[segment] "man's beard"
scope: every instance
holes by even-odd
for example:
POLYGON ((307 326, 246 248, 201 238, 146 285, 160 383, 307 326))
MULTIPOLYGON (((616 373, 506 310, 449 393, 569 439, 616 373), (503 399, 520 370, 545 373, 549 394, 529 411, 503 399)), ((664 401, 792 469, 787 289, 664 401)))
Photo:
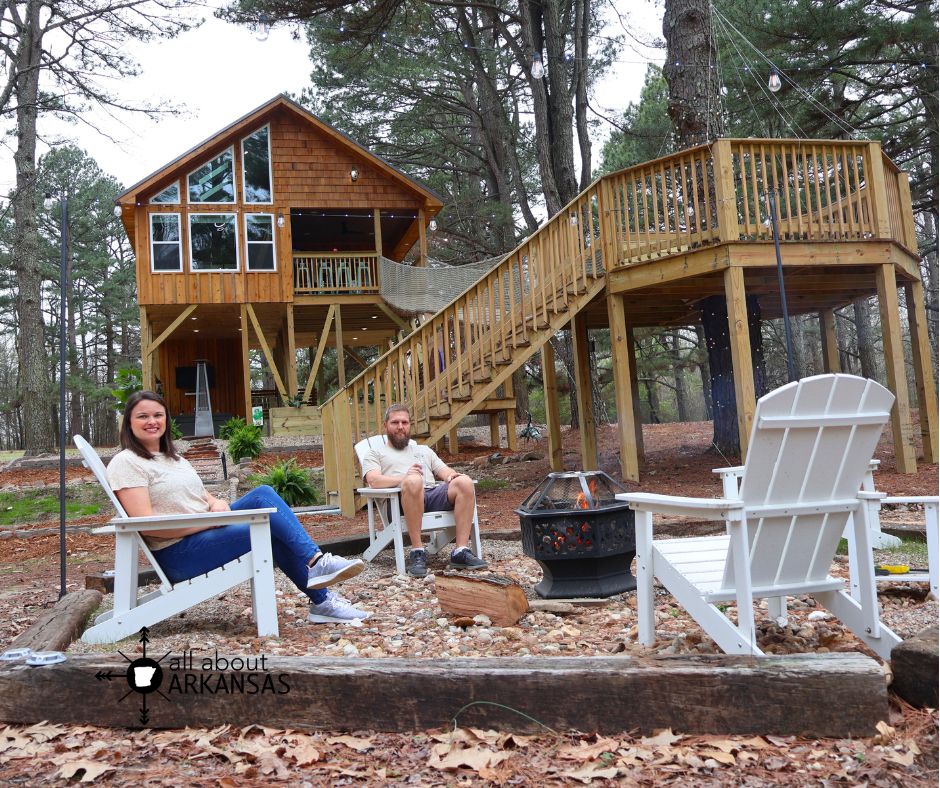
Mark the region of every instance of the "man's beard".
POLYGON ((410 434, 406 434, 404 435, 395 435, 397 436, 389 435, 387 436, 390 444, 397 450, 403 450, 407 447, 410 440, 410 434))

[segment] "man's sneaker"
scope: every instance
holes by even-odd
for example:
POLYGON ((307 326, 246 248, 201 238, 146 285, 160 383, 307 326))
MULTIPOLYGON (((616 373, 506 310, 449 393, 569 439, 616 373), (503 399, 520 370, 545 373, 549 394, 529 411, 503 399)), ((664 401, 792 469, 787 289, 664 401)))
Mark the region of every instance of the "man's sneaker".
POLYGON ((318 604, 311 603, 308 619, 309 623, 340 623, 366 619, 372 614, 356 608, 342 597, 332 592, 327 592, 328 596, 324 601, 318 604))
POLYGON ((468 547, 461 547, 452 552, 449 564, 449 568, 461 570, 473 570, 485 568, 488 566, 487 562, 480 558, 476 557, 468 547))
POLYGON ((364 569, 364 564, 362 560, 358 559, 349 560, 329 553, 324 553, 314 565, 309 567, 307 589, 321 589, 348 579, 360 574, 364 569))
POLYGON ((407 564, 407 574, 414 577, 425 577, 427 573, 427 557, 425 549, 414 549, 410 551, 408 563, 407 564))

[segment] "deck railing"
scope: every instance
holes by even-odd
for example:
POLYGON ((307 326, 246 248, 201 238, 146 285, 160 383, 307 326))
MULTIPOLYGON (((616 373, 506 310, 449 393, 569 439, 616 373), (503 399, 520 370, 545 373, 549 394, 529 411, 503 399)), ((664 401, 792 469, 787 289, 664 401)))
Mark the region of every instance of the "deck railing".
POLYGON ((298 295, 345 294, 379 293, 379 273, 378 258, 376 252, 349 252, 347 253, 293 253, 294 292, 298 295))
POLYGON ((602 180, 603 208, 611 233, 611 267, 641 262, 719 242, 772 240, 768 194, 774 193, 781 241, 822 241, 888 238, 915 249, 904 220, 910 210, 906 176, 883 155, 878 144, 861 141, 743 140, 721 140, 605 176, 602 180))

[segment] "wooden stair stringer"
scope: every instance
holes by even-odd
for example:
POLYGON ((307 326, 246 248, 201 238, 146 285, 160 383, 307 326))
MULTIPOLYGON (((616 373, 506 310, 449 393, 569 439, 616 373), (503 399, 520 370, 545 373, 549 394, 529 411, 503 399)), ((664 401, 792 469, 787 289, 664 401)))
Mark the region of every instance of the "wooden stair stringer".
POLYGON ((528 333, 529 345, 517 348, 510 362, 494 371, 490 381, 483 385, 471 387, 471 397, 457 407, 452 407, 448 419, 435 425, 423 441, 431 445, 446 436, 448 432, 501 385, 507 381, 513 373, 543 346, 545 342, 566 325, 600 293, 605 289, 606 281, 605 276, 600 276, 582 293, 569 301, 564 310, 549 316, 549 324, 546 328, 538 330, 530 329, 528 333))

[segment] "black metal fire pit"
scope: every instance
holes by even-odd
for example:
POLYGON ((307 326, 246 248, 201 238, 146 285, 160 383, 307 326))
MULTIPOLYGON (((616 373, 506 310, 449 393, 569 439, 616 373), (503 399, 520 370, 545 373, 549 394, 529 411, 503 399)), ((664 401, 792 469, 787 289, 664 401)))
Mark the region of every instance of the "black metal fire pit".
POLYGON ((606 597, 636 589, 636 581, 629 569, 635 554, 634 514, 627 504, 615 499, 615 494, 627 491, 604 472, 597 471, 552 473, 515 511, 519 515, 524 553, 538 562, 543 570, 543 580, 534 588, 542 598, 606 597))

